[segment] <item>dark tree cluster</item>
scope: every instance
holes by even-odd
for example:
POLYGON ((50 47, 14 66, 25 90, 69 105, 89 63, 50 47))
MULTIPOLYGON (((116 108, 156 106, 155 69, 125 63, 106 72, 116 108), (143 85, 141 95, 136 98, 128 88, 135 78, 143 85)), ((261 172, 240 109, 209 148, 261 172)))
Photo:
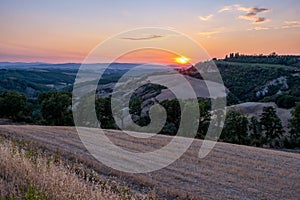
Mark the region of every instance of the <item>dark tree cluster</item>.
POLYGON ((10 119, 14 121, 23 121, 30 122, 32 121, 31 116, 31 114, 33 110, 33 105, 27 101, 26 97, 18 92, 14 91, 8 91, 10 92, 6 92, 1 95, 0 96, 0 117, 10 119))
MULTIPOLYGON (((96 98, 94 107, 97 117, 96 121, 90 121, 91 116, 80 116, 91 104, 92 100, 89 95, 81 101, 79 105, 72 109, 72 97, 71 93, 63 92, 49 92, 40 94, 38 100, 35 104, 29 102, 24 95, 14 91, 10 91, 2 94, 0 97, 0 117, 8 118, 14 121, 24 121, 38 124, 53 125, 61 125, 65 126, 74 125, 72 111, 75 109, 82 126, 100 127, 107 129, 118 129, 111 110, 111 98, 96 98)), ((259 118, 253 117, 249 119, 240 112, 236 110, 232 110, 227 113, 223 131, 220 137, 220 141, 261 147, 284 148, 300 148, 300 103, 296 103, 291 112, 292 118, 290 119, 289 132, 285 133, 280 119, 277 115, 274 107, 264 107, 262 113, 259 118)), ((176 135, 180 126, 182 111, 195 110, 194 105, 188 100, 180 101, 176 99, 166 100, 160 103, 165 108, 167 115, 167 119, 160 134, 176 135), (184 106, 182 110, 180 106, 184 106)), ((198 124, 198 129, 196 138, 204 138, 211 121, 211 117, 216 114, 211 109, 210 101, 206 99, 198 99, 198 106, 200 118, 190 117, 189 125, 198 124)), ((130 99, 129 112, 132 117, 135 116, 135 123, 144 126, 150 123, 150 119, 141 115, 142 109, 142 100, 138 97, 130 99)), ((190 137, 189 133, 185 133, 185 137, 190 137)), ((121 122, 124 119, 120 117, 121 122)))
POLYGON ((261 147, 265 146, 275 148, 300 148, 300 125, 300 104, 297 105, 292 112, 292 118, 290 121, 290 132, 285 134, 280 118, 277 116, 276 111, 274 107, 264 107, 259 119, 253 116, 248 121, 247 117, 240 112, 235 110, 232 110, 227 113, 226 119, 223 131, 220 140, 226 142, 249 145, 254 146, 261 147))
POLYGON ((39 124, 52 125, 73 125, 72 108, 71 110, 72 100, 71 93, 59 92, 49 92, 40 94, 37 101, 30 101, 22 94, 16 91, 10 91, 3 93, 0 97, 0 117, 10 119, 16 122, 23 122, 39 124))
POLYGON ((290 134, 291 134, 289 139, 288 137, 285 141, 285 146, 287 146, 290 148, 299 148, 300 146, 300 103, 297 103, 295 108, 291 111, 292 117, 290 120, 290 127, 291 129, 290 134))
POLYGON ((70 126, 68 125, 73 125, 72 107, 72 98, 71 93, 63 92, 50 92, 46 93, 43 93, 39 95, 38 100, 40 107, 41 114, 42 118, 42 122, 43 124, 60 126, 65 125, 70 126))

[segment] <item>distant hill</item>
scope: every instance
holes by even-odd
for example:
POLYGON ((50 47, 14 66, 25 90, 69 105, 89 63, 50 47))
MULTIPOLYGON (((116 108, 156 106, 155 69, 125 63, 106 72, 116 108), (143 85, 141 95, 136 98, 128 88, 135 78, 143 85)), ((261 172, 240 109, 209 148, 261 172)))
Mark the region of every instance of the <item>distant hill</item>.
POLYGON ((62 71, 57 69, 35 69, 29 68, 31 69, 2 69, 0 75, 0 92, 4 92, 10 90, 15 90, 20 92, 24 94, 30 98, 35 97, 41 92, 45 92, 54 89, 61 89, 69 85, 72 85, 75 79, 77 71, 73 70, 66 70, 62 71))
MULTIPOLYGON (((33 62, 29 63, 21 62, 0 62, 0 69, 74 69, 78 70, 81 65, 81 63, 61 63, 55 64, 49 63, 33 62)), ((129 69, 134 67, 138 65, 139 64, 131 63, 113 63, 109 65, 109 67, 115 69, 129 69)), ((92 67, 95 66, 100 67, 108 64, 99 63, 101 64, 96 63, 94 64, 84 64, 92 67)))
MULTIPOLYGON (((56 64, 40 63, 19 63, 0 62, 0 93, 10 90, 15 90, 20 92, 24 94, 30 98, 36 98, 38 94, 42 92, 46 92, 52 90, 61 90, 72 91, 73 85, 79 68, 81 64, 75 63, 56 64)), ((125 72, 139 64, 123 63, 112 63, 105 72, 100 80, 99 84, 105 84, 117 81, 125 72)), ((93 68, 97 67, 101 69, 106 64, 89 64, 86 66, 93 68)))

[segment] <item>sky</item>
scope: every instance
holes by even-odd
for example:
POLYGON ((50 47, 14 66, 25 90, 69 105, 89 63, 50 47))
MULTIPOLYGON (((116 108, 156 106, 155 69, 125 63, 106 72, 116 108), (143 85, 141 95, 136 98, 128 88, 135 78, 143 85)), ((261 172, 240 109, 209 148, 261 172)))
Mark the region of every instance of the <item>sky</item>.
MULTIPOLYGON (((183 0, 179 1, 173 0, 153 0, 149 1, 133 0, 114 0, 110 1, 94 0, 53 0, 49 1, 31 0, 22 1, 10 0, 0 0, 0 61, 19 62, 47 62, 51 63, 82 62, 95 47, 111 37, 125 31, 143 27, 158 27, 183 33, 195 41, 204 48, 210 57, 222 58, 231 52, 238 52, 244 54, 269 54, 273 52, 280 54, 300 54, 300 14, 300 0, 240 0, 236 1, 226 0, 209 1, 205 0, 183 0)), ((146 62, 154 58, 159 62, 172 62, 172 57, 170 53, 156 51, 152 54, 147 50, 134 53, 128 56, 121 56, 121 62, 146 62)), ((160 40, 167 36, 154 33, 149 34, 145 33, 141 35, 132 35, 122 39, 129 41, 125 45, 130 45, 137 42, 145 42, 149 40, 160 40)), ((121 44, 107 50, 102 56, 107 56, 125 44, 121 44)), ((177 45, 176 38, 165 47, 177 45)))

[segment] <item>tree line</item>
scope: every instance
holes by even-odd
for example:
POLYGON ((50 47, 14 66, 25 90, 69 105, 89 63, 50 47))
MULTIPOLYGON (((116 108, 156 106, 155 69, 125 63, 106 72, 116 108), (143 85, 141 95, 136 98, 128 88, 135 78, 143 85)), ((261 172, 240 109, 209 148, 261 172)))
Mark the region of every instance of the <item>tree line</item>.
POLYGON ((277 64, 291 66, 300 67, 300 65, 299 56, 289 55, 278 55, 274 52, 268 55, 262 55, 264 54, 256 55, 249 55, 241 54, 237 52, 238 53, 229 53, 231 54, 225 56, 224 61, 236 62, 247 63, 258 63, 273 64, 277 64))
MULTIPOLYGON (((261 147, 282 148, 300 148, 300 103, 297 103, 291 112, 292 117, 289 122, 289 127, 284 128, 279 117, 277 116, 275 108, 271 107, 264 107, 262 114, 258 117, 253 116, 249 119, 238 110, 231 110, 226 114, 226 118, 222 133, 218 141, 261 147)), ((78 108, 72 108, 72 94, 67 92, 53 92, 41 93, 35 103, 29 100, 19 92, 14 91, 10 91, 0 95, 0 117, 4 118, 8 118, 14 121, 25 122, 35 124, 53 125, 62 126, 74 126, 72 109, 85 109, 84 105, 88 102, 80 102, 84 104, 78 108)), ((189 101, 184 101, 180 102, 176 99, 166 100, 160 103, 165 109, 167 113, 167 118, 162 130, 161 129, 160 134, 176 135, 180 125, 181 115, 180 104, 186 108, 193 109, 189 101)), ((121 129, 116 124, 112 114, 110 98, 97 98, 95 101, 95 109, 98 120, 98 124, 103 128, 108 129, 121 129)), ((198 99, 198 106, 200 113, 200 117, 193 122, 199 124, 196 138, 204 138, 209 126, 213 112, 209 109, 211 108, 210 101, 206 99, 198 99)), ((130 100, 129 111, 134 122, 142 126, 149 124, 152 120, 146 115, 142 115, 142 101, 138 96, 130 100)), ((85 115, 82 119, 82 125, 86 125, 84 119, 88 120, 85 115)), ((80 110, 76 113, 82 113, 80 110)), ((123 120, 121 116, 120 114, 120 120, 123 120)), ((96 126, 94 123, 92 126, 96 126)))
POLYGON ((16 91, 8 91, 0 95, 0 117, 10 119, 15 122, 24 122, 28 123, 37 124, 65 126, 73 125, 73 121, 71 105, 72 105, 72 94, 67 92, 46 92, 39 95, 37 100, 30 100, 26 98, 26 96, 16 91))

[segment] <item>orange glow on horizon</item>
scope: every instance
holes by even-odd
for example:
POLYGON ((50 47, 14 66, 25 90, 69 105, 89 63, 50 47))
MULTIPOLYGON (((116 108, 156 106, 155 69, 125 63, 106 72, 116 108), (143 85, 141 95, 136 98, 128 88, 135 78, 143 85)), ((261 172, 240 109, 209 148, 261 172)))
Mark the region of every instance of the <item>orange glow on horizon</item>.
POLYGON ((133 51, 121 56, 116 60, 113 62, 124 62, 137 63, 141 63, 169 65, 175 65, 173 64, 180 65, 185 65, 189 63, 190 59, 186 57, 175 54, 174 53, 158 49, 145 49, 141 50, 133 51))

